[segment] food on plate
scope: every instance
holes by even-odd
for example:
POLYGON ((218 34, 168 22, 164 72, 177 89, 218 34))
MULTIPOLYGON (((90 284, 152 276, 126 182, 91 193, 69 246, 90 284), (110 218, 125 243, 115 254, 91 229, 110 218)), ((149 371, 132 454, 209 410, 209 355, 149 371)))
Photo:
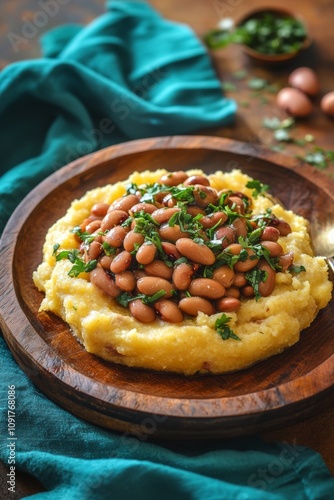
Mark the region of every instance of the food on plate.
POLYGON ((295 88, 285 87, 278 92, 277 97, 277 105, 283 109, 291 115, 295 117, 307 117, 312 111, 313 107, 311 102, 307 95, 301 91, 295 88))
POLYGON ((301 91, 310 96, 315 96, 319 91, 319 82, 316 74, 311 68, 307 67, 299 67, 292 72, 289 77, 288 82, 292 87, 296 88, 301 91))
POLYGON ((284 350, 298 341, 302 330, 310 325, 321 308, 325 307, 331 298, 332 284, 328 279, 327 267, 324 258, 313 256, 307 220, 275 203, 267 193, 269 187, 237 170, 228 173, 218 172, 207 174, 200 170, 170 172, 159 170, 133 173, 128 180, 90 190, 81 199, 73 201, 66 214, 48 230, 43 251, 43 261, 33 275, 36 286, 45 294, 39 311, 49 311, 61 317, 88 351, 104 359, 125 365, 191 375, 197 373, 220 373, 239 370, 284 350))

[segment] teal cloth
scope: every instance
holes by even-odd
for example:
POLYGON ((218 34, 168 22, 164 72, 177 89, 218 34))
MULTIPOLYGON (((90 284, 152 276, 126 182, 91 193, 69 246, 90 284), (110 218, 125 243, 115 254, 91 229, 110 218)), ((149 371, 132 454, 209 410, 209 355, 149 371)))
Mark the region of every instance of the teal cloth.
MULTIPOLYGON (((36 61, 20 62, 5 69, 0 75, 0 146, 1 150, 0 215, 2 227, 15 206, 33 186, 62 165, 86 153, 117 142, 148 136, 189 133, 198 129, 232 123, 235 111, 235 102, 224 98, 204 47, 188 27, 163 20, 150 6, 143 3, 114 1, 109 5, 107 13, 85 28, 73 25, 60 28, 45 35, 42 41, 45 58, 36 61)), ((331 499, 334 493, 334 480, 320 456, 312 450, 284 443, 266 444, 256 437, 236 440, 186 444, 178 441, 174 446, 147 440, 145 436, 131 437, 99 428, 72 415, 48 399, 32 384, 13 359, 2 337, 0 337, 1 446, 0 457, 7 465, 9 457, 7 419, 8 385, 14 385, 16 396, 16 422, 15 467, 36 476, 47 491, 28 498, 42 500, 80 500, 183 499, 236 500, 331 499)), ((3 491, 0 498, 12 498, 10 491, 3 491)))

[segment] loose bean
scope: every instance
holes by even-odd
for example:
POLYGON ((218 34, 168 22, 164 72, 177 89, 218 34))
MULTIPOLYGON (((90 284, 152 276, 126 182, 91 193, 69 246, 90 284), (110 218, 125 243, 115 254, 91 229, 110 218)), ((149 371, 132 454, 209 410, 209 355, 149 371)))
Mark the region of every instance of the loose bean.
POLYGON ((245 277, 243 273, 236 272, 234 277, 233 284, 233 286, 238 287, 238 288, 241 287, 245 286, 247 284, 247 280, 245 277))
POLYGON ((89 273, 91 283, 99 288, 109 295, 114 298, 118 296, 122 292, 116 285, 112 278, 108 275, 102 267, 98 266, 89 273))
POLYGON ((289 252, 279 257, 278 264, 278 265, 282 267, 281 271, 283 272, 287 270, 293 264, 294 254, 293 252, 289 252))
POLYGON ((100 229, 101 225, 101 220, 97 220, 90 222, 87 226, 86 224, 85 231, 87 232, 90 234, 91 234, 100 229))
POLYGON ((271 241, 262 241, 261 244, 263 247, 267 249, 270 255, 270 257, 276 257, 281 256, 284 252, 284 251, 282 247, 279 243, 271 241))
POLYGON ((135 249, 135 245, 142 245, 144 242, 144 237, 142 234, 134 232, 135 231, 131 230, 125 236, 123 243, 124 249, 130 252, 131 252, 135 249))
POLYGON ((239 310, 241 305, 241 301, 237 298, 231 297, 225 297, 223 298, 222 298, 216 302, 216 307, 219 312, 235 312, 239 310))
POLYGON ((156 207, 155 205, 143 202, 142 203, 138 203, 132 206, 130 210, 131 213, 137 213, 141 211, 143 211, 146 213, 152 214, 156 209, 156 207))
POLYGON ((123 291, 129 292, 133 291, 136 287, 136 279, 134 275, 131 271, 127 270, 115 275, 115 282, 118 287, 123 291))
POLYGON ((255 295, 253 287, 250 285, 246 285, 246 286, 242 288, 242 294, 244 297, 251 298, 255 295))
POLYGON ((232 284, 234 280, 235 274, 233 270, 229 266, 225 265, 219 267, 214 270, 212 278, 216 281, 222 284, 225 288, 229 288, 232 284))
POLYGON ((172 280, 175 286, 178 290, 186 290, 189 286, 191 282, 191 279, 194 273, 194 271, 191 266, 185 263, 181 263, 175 267, 174 272, 173 270, 172 280))
POLYGON ((163 249, 163 250, 170 259, 176 260, 180 258, 181 256, 180 252, 177 249, 176 245, 172 243, 163 241, 161 244, 163 249))
POLYGON ((121 224, 123 222, 129 217, 128 213, 122 210, 111 210, 106 214, 101 223, 101 231, 104 231, 103 232, 121 224))
POLYGON ((226 252, 227 252, 233 255, 239 255, 243 248, 239 243, 232 243, 232 244, 228 246, 225 248, 226 252))
POLYGON ((163 289, 166 293, 163 297, 167 298, 171 296, 174 289, 173 285, 168 281, 162 278, 153 277, 147 276, 149 277, 140 278, 137 282, 137 286, 140 292, 146 295, 153 295, 163 289))
POLYGON ((201 297, 197 297, 193 296, 194 297, 188 297, 181 299, 178 305, 181 310, 187 314, 191 316, 197 316, 201 312, 205 314, 210 316, 216 312, 214 306, 207 300, 201 297))
POLYGON ((210 182, 209 179, 203 176, 197 175, 193 175, 189 177, 182 183, 186 186, 195 185, 207 186, 210 186, 210 182))
POLYGON ((169 193, 164 197, 162 201, 163 205, 170 208, 174 207, 177 203, 177 200, 174 198, 173 198, 172 194, 169 193))
POLYGON ((145 271, 148 275, 155 276, 169 280, 172 276, 173 272, 173 268, 168 266, 166 263, 160 260, 155 260, 145 266, 145 271))
POLYGON ((271 222, 274 226, 279 232, 281 236, 286 236, 291 233, 291 226, 285 221, 281 219, 275 219, 271 222))
POLYGON ((154 304, 154 307, 158 312, 161 318, 165 321, 172 323, 179 323, 183 321, 183 314, 179 307, 172 301, 167 299, 165 300, 160 300, 154 304))
POLYGON ((244 261, 239 261, 234 265, 234 269, 237 271, 242 272, 247 272, 252 269, 258 264, 259 260, 255 253, 252 249, 246 249, 247 255, 248 253, 248 258, 244 261))
POLYGON ((238 213, 242 215, 243 214, 245 213, 245 207, 242 199, 236 196, 230 196, 228 199, 228 205, 233 211, 238 213))
POLYGON ((138 269, 137 271, 136 269, 132 272, 134 272, 134 275, 136 279, 137 282, 140 278, 147 277, 147 274, 143 271, 138 269))
POLYGON ((94 204, 91 210, 91 214, 102 218, 103 217, 105 216, 110 206, 110 204, 101 202, 102 203, 98 203, 94 204))
POLYGON ((200 214, 204 216, 206 215, 205 211, 202 209, 196 206, 188 206, 187 209, 187 213, 193 216, 194 217, 200 214))
POLYGON ((183 171, 175 171, 177 172, 172 172, 162 175, 158 181, 160 183, 169 186, 176 186, 179 184, 184 183, 184 182, 188 177, 188 175, 183 171))
POLYGON ((268 226, 264 228, 260 239, 264 241, 272 241, 276 242, 280 236, 280 233, 278 229, 272 226, 268 226))
POLYGON ((121 210, 127 212, 131 209, 131 207, 138 203, 139 202, 139 198, 138 196, 133 194, 129 194, 129 195, 119 198, 113 202, 110 206, 109 211, 116 210, 121 210))
POLYGON ((102 252, 102 244, 96 241, 92 241, 89 246, 88 253, 89 259, 93 260, 97 259, 102 252))
POLYGON ((135 300, 129 302, 129 308, 131 313, 134 318, 143 323, 151 323, 156 320, 156 315, 155 310, 151 307, 145 304, 139 299, 135 299, 135 300))
POLYGON ((225 293, 225 297, 230 297, 239 298, 241 294, 240 289, 236 287, 232 286, 233 287, 228 288, 225 293))
POLYGON ((222 248, 226 248, 230 245, 236 241, 236 231, 234 227, 230 226, 226 226, 219 228, 215 234, 215 238, 222 241, 222 248))
POLYGON ((237 237, 242 236, 242 237, 246 237, 248 233, 246 219, 242 218, 236 218, 232 224, 236 231, 236 233, 237 237))
POLYGON ((110 265, 112 261, 114 258, 114 256, 110 256, 104 255, 99 259, 99 262, 102 268, 108 270, 110 269, 110 265))
POLYGON ((125 271, 130 266, 132 261, 132 257, 130 253, 124 250, 125 251, 120 252, 112 261, 110 265, 110 271, 111 271, 116 274, 125 271))
POLYGON ((173 208, 165 208, 155 209, 152 213, 152 218, 160 224, 167 222, 171 218, 173 214, 180 211, 180 208, 176 207, 171 207, 173 208))
POLYGON ((217 299, 223 297, 225 293, 225 287, 219 282, 212 279, 206 278, 197 278, 192 280, 188 288, 189 292, 193 295, 202 297, 210 299, 217 299))
POLYGON ((121 247, 123 244, 124 239, 128 231, 124 228, 121 226, 116 226, 108 231, 108 233, 104 236, 106 242, 111 246, 117 248, 121 247))
POLYGON ((181 238, 176 241, 176 246, 180 253, 184 256, 188 258, 197 263, 204 265, 212 265, 215 261, 215 256, 211 249, 204 245, 199 244, 195 242, 189 238, 181 238))
POLYGON ((137 262, 143 265, 145 265, 149 264, 154 260, 157 249, 155 245, 150 242, 144 242, 139 248, 136 254, 136 258, 137 262))
POLYGON ((181 238, 185 238, 190 235, 189 234, 189 233, 181 231, 180 226, 178 225, 170 226, 166 223, 161 225, 158 231, 161 238, 168 241, 175 242, 181 238))
POLYGON ((224 212, 218 211, 207 216, 203 216, 199 221, 202 226, 206 229, 211 228, 215 226, 223 224, 228 218, 228 217, 224 212))
POLYGON ((195 184, 193 193, 196 204, 200 207, 203 208, 207 207, 210 204, 214 204, 214 205, 218 203, 218 197, 217 190, 213 188, 205 186, 200 185, 196 185, 195 184))
POLYGON ((262 296, 266 297, 270 295, 272 292, 275 286, 276 278, 276 272, 271 267, 266 260, 261 260, 258 265, 258 269, 259 269, 266 272, 267 273, 265 281, 260 281, 258 286, 259 292, 262 296))

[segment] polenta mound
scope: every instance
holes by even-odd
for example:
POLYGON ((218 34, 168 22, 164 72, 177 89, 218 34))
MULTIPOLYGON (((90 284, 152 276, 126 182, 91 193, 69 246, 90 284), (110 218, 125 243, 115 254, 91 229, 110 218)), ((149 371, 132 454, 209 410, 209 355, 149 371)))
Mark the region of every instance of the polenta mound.
POLYGON ((64 320, 87 351, 109 361, 130 366, 192 375, 196 373, 221 373, 239 370, 283 351, 297 342, 301 331, 310 325, 321 308, 327 305, 331 297, 332 288, 324 258, 313 256, 307 220, 274 203, 253 186, 264 187, 237 169, 229 173, 218 172, 208 175, 199 170, 187 171, 179 186, 187 187, 188 200, 178 198, 179 191, 172 190, 175 184, 167 179, 175 174, 159 170, 133 173, 127 180, 91 190, 80 199, 74 201, 65 216, 58 220, 48 231, 43 249, 43 261, 33 275, 35 286, 45 294, 39 310, 53 312, 64 320), (126 209, 117 205, 118 200, 137 195, 137 204, 155 205, 158 214, 144 207, 126 209), (280 223, 287 228, 267 242, 263 235, 264 227, 279 227, 280 223), (110 223, 110 207, 115 211, 127 213, 116 224, 110 223), (163 181, 167 182, 165 190, 153 188, 163 181), (131 246, 123 238, 132 231, 131 246), (160 218, 169 209, 169 221, 160 218), (149 198, 146 187, 151 185, 149 198), (154 240, 156 232, 162 237, 154 240), (175 236, 175 225, 180 233, 175 236))

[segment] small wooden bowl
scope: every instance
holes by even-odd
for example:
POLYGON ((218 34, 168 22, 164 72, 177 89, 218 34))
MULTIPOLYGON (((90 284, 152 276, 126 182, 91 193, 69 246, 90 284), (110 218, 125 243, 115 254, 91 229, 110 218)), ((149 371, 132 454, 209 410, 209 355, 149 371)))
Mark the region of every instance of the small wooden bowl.
POLYGON ((260 17, 267 13, 271 13, 278 17, 290 17, 299 21, 304 25, 306 32, 306 37, 303 43, 299 49, 292 52, 279 54, 267 54, 259 52, 244 44, 241 45, 242 51, 253 60, 264 65, 277 65, 288 62, 294 59, 303 51, 311 45, 311 39, 310 39, 305 21, 301 16, 287 9, 276 7, 259 8, 253 9, 247 13, 241 18, 237 20, 236 24, 237 28, 250 19, 256 17, 260 17))

